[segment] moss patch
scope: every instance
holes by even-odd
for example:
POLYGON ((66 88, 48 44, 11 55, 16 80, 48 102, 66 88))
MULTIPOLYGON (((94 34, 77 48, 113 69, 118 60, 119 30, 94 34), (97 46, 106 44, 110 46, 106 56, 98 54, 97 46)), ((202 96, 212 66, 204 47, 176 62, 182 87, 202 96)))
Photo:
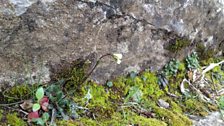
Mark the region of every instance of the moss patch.
POLYGON ((115 113, 111 118, 99 120, 95 120, 88 118, 82 118, 75 121, 60 121, 59 120, 58 125, 65 126, 84 126, 88 125, 95 126, 121 126, 134 125, 151 126, 166 126, 168 125, 164 122, 163 121, 152 118, 148 118, 141 116, 134 114, 136 113, 130 112, 128 116, 125 118, 123 118, 121 113, 115 113))
POLYGON ((6 115, 7 123, 8 125, 13 126, 27 126, 27 123, 22 120, 22 119, 17 116, 17 113, 11 113, 13 114, 8 114, 6 115))
POLYGON ((191 44, 189 40, 182 38, 177 38, 179 39, 173 40, 171 41, 168 46, 167 49, 168 50, 174 53, 176 53, 181 50, 189 46, 191 45, 189 44, 191 44))
POLYGON ((203 43, 198 43, 196 46, 196 50, 200 59, 203 61, 203 60, 207 60, 215 56, 215 53, 216 55, 218 51, 213 48, 206 48, 203 43))
POLYGON ((154 110, 156 113, 160 118, 164 118, 165 122, 169 124, 167 125, 176 126, 188 126, 192 125, 192 123, 190 119, 189 119, 185 116, 179 113, 170 111, 170 110, 165 109, 157 107, 154 107, 154 110))
POLYGON ((155 73, 147 71, 135 77, 127 77, 125 78, 121 77, 113 81, 113 86, 111 87, 100 85, 90 82, 84 84, 80 92, 76 92, 74 99, 75 102, 83 106, 84 105, 89 108, 88 112, 85 116, 78 121, 72 122, 72 124, 80 125, 84 125, 86 123, 91 123, 91 125, 103 125, 101 126, 113 125, 115 126, 133 124, 154 126, 159 125, 176 125, 180 123, 184 126, 188 126, 191 122, 187 117, 182 115, 182 110, 180 106, 171 99, 169 101, 172 107, 170 110, 165 110, 158 108, 156 102, 158 99, 166 96, 164 91, 160 89, 158 83, 157 85, 158 80, 155 73), (156 118, 148 118, 143 116, 139 116, 140 113, 132 111, 132 107, 130 109, 121 109, 126 103, 133 102, 132 96, 130 96, 130 90, 133 86, 139 89, 142 93, 142 97, 138 105, 134 106, 133 107, 138 107, 150 110, 150 109, 155 108, 155 114, 160 115, 156 118), (87 99, 85 97, 88 92, 90 93, 92 98, 87 103, 87 99), (164 116, 168 119, 163 120, 164 116), (127 97, 129 96, 131 97, 128 100, 127 97), (167 115, 171 115, 171 117, 167 115))
POLYGON ((34 96, 34 93, 38 86, 37 84, 30 85, 24 84, 19 84, 21 85, 17 85, 7 89, 7 90, 4 91, 2 95, 4 96, 4 102, 13 102, 21 100, 28 99, 33 96, 34 96))

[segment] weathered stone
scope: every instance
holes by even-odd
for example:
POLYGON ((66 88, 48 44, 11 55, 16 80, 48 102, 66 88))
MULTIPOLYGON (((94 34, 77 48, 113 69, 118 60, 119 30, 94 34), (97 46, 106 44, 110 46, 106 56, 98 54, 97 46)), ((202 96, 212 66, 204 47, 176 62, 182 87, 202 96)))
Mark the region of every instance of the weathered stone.
POLYGON ((209 116, 205 117, 204 118, 195 116, 193 118, 193 116, 191 117, 193 122, 193 126, 223 126, 224 124, 224 122, 222 118, 221 119, 222 115, 218 112, 212 112, 214 113, 210 113, 209 116))
POLYGON ((165 108, 166 109, 170 107, 169 103, 162 99, 159 99, 158 102, 159 107, 165 108))
POLYGON ((7 82, 13 84, 14 80, 20 80, 20 82, 28 81, 30 83, 40 81, 49 81, 50 67, 65 60, 69 63, 74 61, 79 58, 86 57, 94 53, 96 58, 107 53, 122 53, 124 56, 122 64, 118 65, 111 59, 105 58, 93 74, 91 78, 101 83, 110 78, 134 70, 139 70, 150 67, 153 71, 162 67, 169 58, 176 56, 180 58, 191 52, 196 42, 200 41, 208 47, 212 46, 215 49, 223 50, 223 39, 224 24, 223 11, 224 3, 222 0, 134 0, 100 0, 98 1, 90 0, 13 0, 1 0, 0 6, 0 83, 7 82), (166 46, 169 42, 182 37, 192 40, 192 46, 181 51, 178 55, 172 53, 165 49, 166 46))

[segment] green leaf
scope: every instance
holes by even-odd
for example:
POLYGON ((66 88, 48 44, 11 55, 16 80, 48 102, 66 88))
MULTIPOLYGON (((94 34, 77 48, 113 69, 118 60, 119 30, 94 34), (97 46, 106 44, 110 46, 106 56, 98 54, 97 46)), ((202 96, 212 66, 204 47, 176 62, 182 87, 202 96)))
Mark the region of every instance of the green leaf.
POLYGON ((56 94, 57 101, 58 100, 59 100, 63 98, 63 92, 62 91, 58 91, 56 94))
POLYGON ((109 83, 108 81, 106 85, 109 87, 112 87, 113 85, 113 84, 110 80, 109 83))
POLYGON ((44 96, 44 91, 43 87, 41 87, 37 89, 36 93, 36 97, 38 101, 39 102, 44 96))
POLYGON ((50 100, 50 101, 54 102, 57 101, 56 96, 55 98, 52 94, 48 94, 50 95, 48 96, 50 100))
POLYGON ((34 111, 38 111, 40 108, 40 104, 36 103, 34 105, 33 103, 32 110, 34 111))
POLYGON ((49 115, 46 111, 44 114, 43 112, 42 118, 44 122, 48 121, 50 116, 49 115))
POLYGON ((34 122, 38 125, 44 126, 45 122, 44 121, 42 118, 36 118, 31 120, 33 121, 31 122, 34 122))
POLYGON ((62 107, 63 107, 69 104, 69 101, 66 99, 60 99, 62 100, 58 101, 58 105, 62 107))

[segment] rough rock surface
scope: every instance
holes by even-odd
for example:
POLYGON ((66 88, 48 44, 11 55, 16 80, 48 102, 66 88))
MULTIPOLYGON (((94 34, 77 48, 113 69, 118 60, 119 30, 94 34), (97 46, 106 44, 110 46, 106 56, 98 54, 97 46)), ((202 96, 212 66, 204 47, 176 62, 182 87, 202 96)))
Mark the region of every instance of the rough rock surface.
MULTIPOLYGON (((166 63, 166 61, 175 56, 164 48, 168 43, 180 37, 185 37, 192 40, 192 46, 196 42, 202 41, 207 47, 221 50, 222 51, 224 47, 224 39, 223 35, 224 29, 224 0, 127 0, 34 0, 0 0, 0 83, 7 82, 13 83, 15 80, 22 83, 27 80, 35 82, 39 81, 49 81, 50 67, 59 64, 63 61, 71 62, 79 58, 91 55, 94 59, 106 53, 122 53, 125 57, 120 65, 115 64, 111 59, 105 58, 101 64, 93 74, 92 78, 101 83, 114 76, 134 70, 139 70, 143 68, 158 69, 166 63)), ((192 51, 192 48, 187 48, 178 56, 181 57, 192 51)))
POLYGON ((224 122, 221 118, 221 114, 218 112, 212 112, 214 113, 210 113, 210 115, 204 118, 199 117, 195 117, 193 120, 193 126, 223 126, 224 124, 224 122))

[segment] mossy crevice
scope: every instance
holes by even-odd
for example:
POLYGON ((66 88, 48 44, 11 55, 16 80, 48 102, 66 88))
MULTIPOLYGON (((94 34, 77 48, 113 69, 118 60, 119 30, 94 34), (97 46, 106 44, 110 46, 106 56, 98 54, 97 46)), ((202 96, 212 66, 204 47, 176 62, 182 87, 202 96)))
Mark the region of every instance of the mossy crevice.
POLYGON ((26 99, 30 99, 33 95, 34 97, 34 93, 37 88, 38 88, 38 84, 31 84, 33 85, 27 84, 18 84, 20 85, 16 85, 12 87, 10 87, 6 89, 2 92, 1 91, 1 95, 0 93, 1 97, 3 97, 1 102, 5 103, 9 103, 19 101, 26 99))
POLYGON ((178 38, 174 40, 171 40, 169 44, 166 49, 173 53, 176 53, 187 47, 189 47, 191 43, 188 39, 182 38, 178 38))
POLYGON ((204 47, 206 46, 202 43, 198 43, 196 46, 196 50, 200 59, 203 61, 205 61, 211 58, 214 58, 215 56, 218 52, 218 50, 212 47, 204 47))

